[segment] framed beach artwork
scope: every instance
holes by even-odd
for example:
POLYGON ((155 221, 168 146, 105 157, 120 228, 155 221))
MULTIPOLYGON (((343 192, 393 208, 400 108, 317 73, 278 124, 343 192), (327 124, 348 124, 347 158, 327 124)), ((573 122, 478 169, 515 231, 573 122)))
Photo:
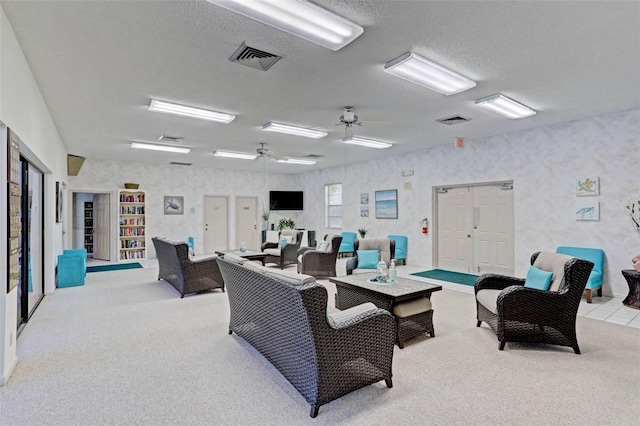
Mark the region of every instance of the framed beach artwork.
POLYGON ((55 189, 56 193, 56 222, 60 223, 63 222, 64 192, 66 186, 64 182, 56 181, 55 189))
POLYGON ((380 191, 375 191, 375 212, 376 218, 381 219, 397 219, 398 217, 397 190, 384 190, 380 191))
POLYGON ((361 193, 360 198, 360 204, 369 204, 369 194, 367 193, 361 193))
POLYGON ((184 196, 164 196, 164 215, 184 215, 184 196))
POLYGON ((360 217, 369 217, 369 207, 367 206, 361 206, 360 209, 360 217))
POLYGON ((599 221, 599 202, 595 201, 582 201, 582 202, 576 202, 575 213, 576 220, 581 221, 599 221))
POLYGON ((599 195, 599 177, 595 176, 589 177, 576 179, 576 196, 594 196, 599 195))

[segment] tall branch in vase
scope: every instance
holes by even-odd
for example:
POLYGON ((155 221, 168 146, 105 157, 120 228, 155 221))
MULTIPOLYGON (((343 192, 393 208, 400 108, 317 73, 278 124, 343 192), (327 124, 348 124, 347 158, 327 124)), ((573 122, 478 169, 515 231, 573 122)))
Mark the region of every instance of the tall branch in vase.
POLYGON ((636 202, 632 202, 626 206, 627 212, 632 223, 634 229, 640 238, 640 199, 636 202))

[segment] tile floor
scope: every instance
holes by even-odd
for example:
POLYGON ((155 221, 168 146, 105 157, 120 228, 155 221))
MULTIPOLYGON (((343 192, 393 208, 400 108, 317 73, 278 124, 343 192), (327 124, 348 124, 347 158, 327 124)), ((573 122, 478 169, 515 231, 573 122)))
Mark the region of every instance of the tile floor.
MULTIPOLYGON (((631 327, 640 328, 640 310, 627 307, 622 304, 622 298, 612 297, 593 297, 591 305, 586 302, 586 297, 583 296, 578 312, 578 316, 599 320, 607 322, 631 327)), ((409 265, 403 265, 398 267, 398 275, 408 278, 427 281, 436 282, 446 289, 473 294, 473 287, 435 280, 427 279, 410 275, 411 273, 423 271, 426 268, 409 265)), ((344 264, 347 259, 338 259, 337 270, 338 275, 346 275, 346 270, 344 264)), ((148 259, 139 261, 143 267, 153 267, 157 266, 157 259, 148 259)), ((87 265, 92 266, 111 263, 111 262, 88 258, 87 265)), ((198 258, 207 256, 195 256, 198 258)))

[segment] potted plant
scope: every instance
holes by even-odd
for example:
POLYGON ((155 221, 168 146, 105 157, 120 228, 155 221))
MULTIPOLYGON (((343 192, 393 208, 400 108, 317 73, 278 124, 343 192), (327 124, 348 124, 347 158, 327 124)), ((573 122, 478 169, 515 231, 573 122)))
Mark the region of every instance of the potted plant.
POLYGON ((277 228, 278 228, 278 231, 282 231, 284 229, 295 229, 295 222, 293 219, 289 218, 283 218, 279 220, 277 228))
POLYGON ((270 212, 268 209, 264 208, 263 208, 261 216, 261 218, 263 221, 263 230, 268 230, 268 224, 270 216, 270 212))
POLYGON ((361 238, 365 238, 366 234, 367 234, 368 230, 366 227, 362 227, 358 229, 358 233, 360 234, 361 238))

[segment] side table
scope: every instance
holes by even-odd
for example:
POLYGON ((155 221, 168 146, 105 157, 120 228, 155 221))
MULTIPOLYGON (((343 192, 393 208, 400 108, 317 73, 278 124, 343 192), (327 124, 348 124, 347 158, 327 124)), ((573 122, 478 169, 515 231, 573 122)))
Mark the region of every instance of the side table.
POLYGON ((626 306, 637 309, 640 309, 640 272, 633 270, 621 270, 622 274, 626 280, 628 284, 629 288, 629 293, 622 303, 626 306))

